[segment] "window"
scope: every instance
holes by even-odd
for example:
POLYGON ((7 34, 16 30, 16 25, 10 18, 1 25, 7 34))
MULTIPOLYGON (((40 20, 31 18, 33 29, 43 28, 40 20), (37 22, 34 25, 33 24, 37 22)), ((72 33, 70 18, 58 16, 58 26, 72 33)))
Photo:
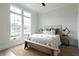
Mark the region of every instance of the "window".
POLYGON ((24 13, 24 38, 27 37, 27 34, 30 34, 31 30, 31 14, 27 12, 24 11, 23 15, 24 13))
POLYGON ((31 17, 31 14, 28 12, 24 11, 24 16, 29 17, 31 17))
POLYGON ((10 39, 18 39, 22 37, 22 33, 24 36, 24 37, 28 35, 26 34, 30 34, 31 30, 31 14, 27 12, 23 11, 23 10, 11 5, 10 8, 10 39))
POLYGON ((20 14, 22 14, 22 10, 13 6, 10 6, 10 11, 20 14))
POLYGON ((21 21, 22 20, 21 15, 18 14, 21 14, 21 10, 15 7, 11 6, 10 11, 13 11, 11 12, 10 13, 10 34, 11 38, 9 39, 20 38, 21 38, 21 24, 22 26, 21 21))

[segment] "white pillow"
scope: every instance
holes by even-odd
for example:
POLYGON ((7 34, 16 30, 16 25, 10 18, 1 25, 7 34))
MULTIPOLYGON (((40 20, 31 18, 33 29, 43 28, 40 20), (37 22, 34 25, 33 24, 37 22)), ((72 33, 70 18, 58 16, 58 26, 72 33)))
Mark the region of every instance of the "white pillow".
POLYGON ((44 34, 46 34, 46 30, 45 30, 41 32, 44 34))

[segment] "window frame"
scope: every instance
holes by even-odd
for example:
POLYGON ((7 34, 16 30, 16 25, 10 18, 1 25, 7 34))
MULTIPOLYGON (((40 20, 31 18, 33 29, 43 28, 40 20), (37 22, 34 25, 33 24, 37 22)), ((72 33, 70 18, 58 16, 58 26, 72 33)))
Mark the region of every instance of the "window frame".
MULTIPOLYGON (((31 34, 31 16, 30 17, 29 16, 24 15, 24 12, 27 12, 27 11, 23 10, 23 37, 26 38, 29 35, 31 34), (24 34, 24 17, 26 17, 26 18, 30 18, 30 33, 29 34, 24 34), (26 36, 26 37, 25 36, 26 36)), ((32 14, 29 11, 28 13, 32 14)))
MULTIPOLYGON (((30 31, 29 31, 31 35, 31 15, 30 17, 25 15, 24 16, 24 12, 27 12, 31 14, 30 12, 26 11, 21 8, 19 8, 21 10, 21 14, 20 14, 16 12, 11 11, 11 9, 9 8, 10 11, 9 14, 12 13, 18 15, 22 16, 21 17, 21 38, 24 38, 24 17, 29 18, 30 18, 30 31)), ((10 19, 10 39, 11 37, 11 17, 10 19)), ((12 6, 16 8, 18 8, 17 6, 11 5, 9 6, 11 7, 12 6)), ((13 36, 15 37, 12 39, 9 40, 14 40, 15 38, 16 37, 18 36, 13 36)), ((26 37, 28 35, 27 33, 26 37)), ((11 15, 10 14, 10 16, 11 16, 11 15)))
MULTIPOLYGON (((19 7, 13 6, 15 5, 10 5, 9 12, 10 10, 9 14, 13 13, 11 14, 13 14, 21 16, 21 22, 22 20, 22 14, 23 13, 20 14, 16 12, 11 11, 10 7, 11 9, 11 6, 12 6, 16 8, 17 8, 19 7)), ((13 40, 17 38, 15 37, 19 37, 15 35, 11 37, 11 24, 12 26, 11 19, 11 15, 10 16, 10 40, 13 40), (12 38, 14 39, 11 39, 12 38)), ((22 30, 22 21, 21 23, 21 32, 22 30)), ((18 8, 21 10, 21 13, 22 11, 22 10, 23 9, 18 8)), ((22 35, 23 34, 21 34, 20 39, 22 35)))

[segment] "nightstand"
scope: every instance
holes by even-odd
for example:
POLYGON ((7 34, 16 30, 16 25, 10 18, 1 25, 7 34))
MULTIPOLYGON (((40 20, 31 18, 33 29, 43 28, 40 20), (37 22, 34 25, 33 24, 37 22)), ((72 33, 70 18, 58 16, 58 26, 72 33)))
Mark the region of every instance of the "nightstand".
POLYGON ((60 36, 60 38, 63 46, 64 45, 69 46, 69 39, 70 39, 68 35, 64 35, 60 36))

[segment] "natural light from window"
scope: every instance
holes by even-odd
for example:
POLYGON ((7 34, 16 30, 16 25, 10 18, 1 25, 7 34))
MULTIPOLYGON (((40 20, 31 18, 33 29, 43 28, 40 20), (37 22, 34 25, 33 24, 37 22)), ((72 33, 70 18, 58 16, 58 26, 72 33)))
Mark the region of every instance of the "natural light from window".
POLYGON ((31 33, 31 14, 27 12, 23 11, 24 10, 18 8, 11 5, 10 8, 10 39, 21 39, 22 36, 24 37, 28 36, 26 35, 31 33), (23 12, 22 14, 22 10, 23 12), (24 35, 22 35, 22 34, 23 34, 24 35))

